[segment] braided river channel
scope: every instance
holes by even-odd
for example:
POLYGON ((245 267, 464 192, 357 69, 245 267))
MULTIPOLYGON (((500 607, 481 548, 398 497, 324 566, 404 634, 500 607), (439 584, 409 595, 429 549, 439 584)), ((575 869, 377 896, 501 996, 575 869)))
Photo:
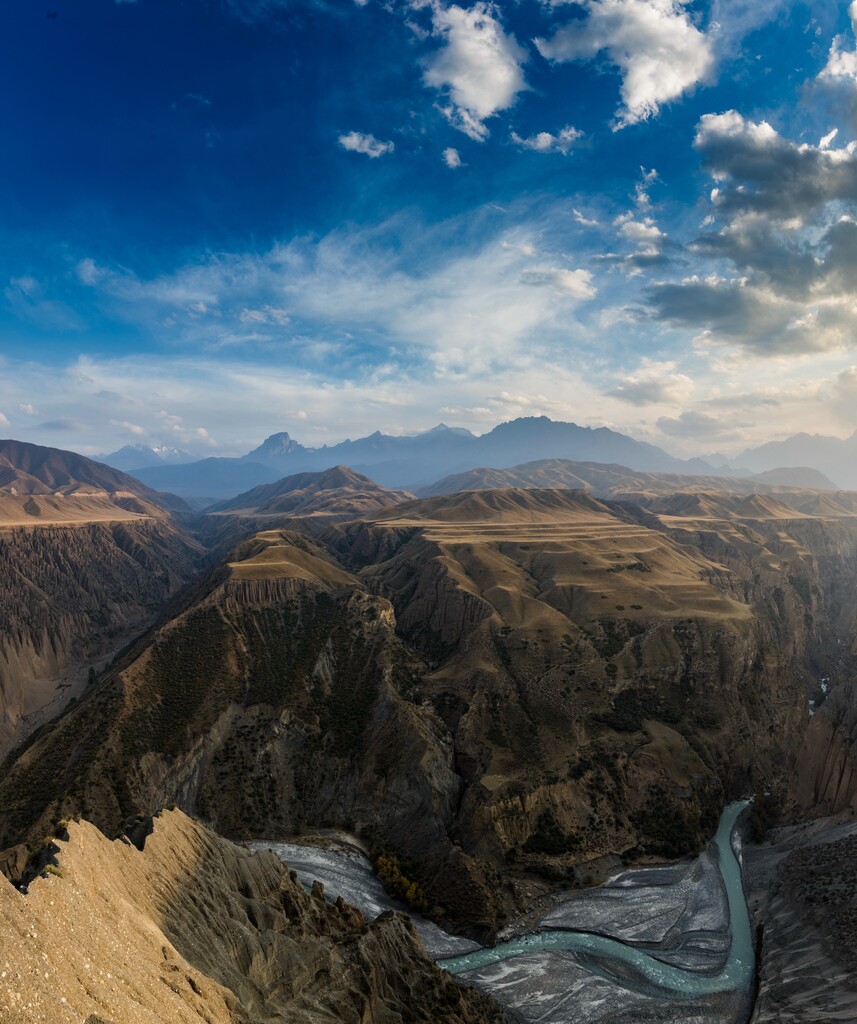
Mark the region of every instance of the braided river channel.
MULTIPOLYGON (((734 827, 748 802, 727 805, 709 849, 696 859, 621 872, 602 886, 557 902, 540 920, 537 930, 485 947, 445 933, 429 921, 414 920, 424 946, 442 968, 487 991, 522 1021, 546 1024, 640 1024, 644 1021, 684 1024, 743 1024, 749 1014, 755 963, 753 936, 743 885, 740 840, 734 827)), ((331 897, 341 895, 371 918, 384 910, 398 907, 385 895, 366 860, 353 848, 267 843, 252 844, 271 848, 296 870, 306 885, 319 878, 331 897)))

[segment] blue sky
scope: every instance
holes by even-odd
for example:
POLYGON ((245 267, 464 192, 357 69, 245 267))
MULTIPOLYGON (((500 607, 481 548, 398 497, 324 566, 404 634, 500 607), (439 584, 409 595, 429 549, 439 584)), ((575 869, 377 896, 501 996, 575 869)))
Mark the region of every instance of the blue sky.
POLYGON ((506 4, 365 0, 56 0, 46 5, 7 5, 0 15, 3 159, 0 163, 0 433, 92 453, 132 442, 175 444, 203 454, 241 453, 273 431, 286 429, 308 444, 374 431, 409 432, 443 421, 481 431, 516 415, 539 414, 622 429, 679 453, 730 451, 802 429, 847 435, 857 428, 857 96, 857 4, 774 0, 587 0, 506 4))

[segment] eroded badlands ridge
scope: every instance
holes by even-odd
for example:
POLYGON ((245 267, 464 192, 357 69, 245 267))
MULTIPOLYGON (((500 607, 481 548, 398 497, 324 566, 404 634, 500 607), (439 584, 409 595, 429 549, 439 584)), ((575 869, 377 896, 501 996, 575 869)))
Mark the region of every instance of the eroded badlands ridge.
POLYGON ((0 1019, 5 1024, 72 1024, 95 1019, 123 1024, 242 1024, 282 1018, 298 1024, 503 1024, 505 1017, 488 997, 459 985, 429 961, 407 916, 391 912, 367 926, 358 910, 311 897, 272 853, 254 854, 225 841, 176 810, 159 815, 142 851, 126 841, 109 841, 90 823, 70 823, 67 842, 55 842, 56 864, 24 894, 0 878, 0 1019))

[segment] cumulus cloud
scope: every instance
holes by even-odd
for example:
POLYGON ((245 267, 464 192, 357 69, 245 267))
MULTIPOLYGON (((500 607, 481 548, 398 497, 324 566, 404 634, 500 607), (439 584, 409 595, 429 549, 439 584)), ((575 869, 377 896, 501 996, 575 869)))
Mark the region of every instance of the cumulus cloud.
POLYGON ((513 131, 511 135, 512 140, 519 146, 540 153, 559 153, 565 156, 570 152, 576 142, 582 137, 583 133, 571 125, 563 127, 556 135, 546 132, 541 132, 529 137, 522 137, 513 131))
POLYGON ((110 420, 111 424, 120 428, 123 430, 128 432, 137 437, 141 437, 146 435, 146 431, 144 427, 138 424, 125 420, 110 420))
POLYGON ((443 150, 442 157, 447 167, 451 169, 456 169, 463 166, 463 161, 458 151, 455 148, 449 147, 443 150))
POLYGON ((755 212, 783 218, 803 218, 813 213, 822 205, 832 200, 857 200, 857 154, 853 145, 837 149, 796 143, 783 137, 767 121, 754 122, 731 110, 724 113, 703 115, 697 129, 694 144, 702 156, 705 167, 718 184, 711 196, 715 209, 724 213, 755 212))
POLYGON ((627 213, 617 217, 614 223, 623 238, 635 244, 641 244, 653 247, 658 246, 665 240, 666 235, 655 223, 652 217, 647 216, 639 218, 631 213, 627 213))
POLYGON ((536 45, 546 59, 554 61, 589 60, 604 52, 622 75, 621 95, 622 103, 616 114, 615 129, 643 121, 656 114, 664 103, 676 99, 699 83, 709 80, 713 74, 715 59, 712 43, 694 24, 686 9, 689 0, 574 0, 587 11, 587 18, 573 21, 561 28, 549 39, 535 39, 536 45))
POLYGON ((443 47, 426 60, 423 78, 426 85, 442 91, 449 99, 449 103, 441 108, 450 123, 476 141, 484 141, 490 133, 485 121, 499 112, 512 106, 520 92, 527 88, 522 68, 528 57, 527 52, 512 35, 505 32, 491 3, 479 2, 469 9, 453 5, 445 7, 438 4, 433 7, 433 33, 444 40, 443 47))
POLYGON ((632 374, 625 377, 611 390, 607 392, 608 396, 638 406, 661 404, 682 405, 689 399, 694 389, 694 383, 690 377, 677 371, 675 362, 650 362, 645 364, 632 374))
POLYGON ((380 141, 374 135, 355 131, 339 135, 338 139, 340 146, 348 151, 363 154, 372 159, 394 152, 395 146, 392 141, 380 141))
POLYGON ((846 349, 857 345, 857 220, 841 212, 857 198, 857 149, 852 145, 832 148, 837 135, 829 133, 816 145, 789 141, 766 122, 753 122, 734 110, 701 118, 694 143, 715 183, 705 231, 688 247, 696 256, 713 260, 713 272, 653 284, 648 291, 651 315, 672 327, 698 330, 697 341, 729 344, 759 355, 793 355, 846 349))
POLYGON ((0 425, 5 427, 11 425, 9 420, 7 416, 0 410, 0 425))
POLYGON ((807 303, 791 300, 769 288, 754 286, 741 279, 691 277, 680 282, 655 284, 649 288, 650 309, 655 318, 675 327, 702 330, 699 339, 735 343, 749 351, 764 355, 795 355, 849 348, 857 344, 857 300, 850 296, 807 303))
MULTIPOLYGON (((835 84, 845 84, 852 88, 857 88, 857 51, 852 40, 848 40, 846 36, 840 35, 835 38, 830 49, 827 62, 818 77, 822 83, 835 84)), ((853 0, 849 7, 849 14, 852 24, 853 35, 857 37, 857 0, 853 0)))

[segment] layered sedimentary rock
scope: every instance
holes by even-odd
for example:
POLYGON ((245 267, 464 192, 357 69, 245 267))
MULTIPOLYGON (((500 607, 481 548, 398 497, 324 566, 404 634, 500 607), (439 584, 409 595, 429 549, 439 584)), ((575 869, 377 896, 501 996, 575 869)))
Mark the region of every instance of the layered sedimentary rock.
POLYGON ((175 810, 158 816, 142 850, 126 841, 110 841, 86 822, 69 824, 66 839, 49 847, 56 854, 48 871, 31 883, 27 895, 0 878, 0 944, 3 966, 0 1015, 5 1024, 77 1024, 86 1019, 126 1024, 240 1024, 281 1018, 299 1024, 490 1024, 503 1024, 504 1016, 488 997, 457 984, 434 966, 423 951, 409 918, 391 911, 369 925, 354 908, 310 896, 272 853, 255 854, 226 842, 175 810))

